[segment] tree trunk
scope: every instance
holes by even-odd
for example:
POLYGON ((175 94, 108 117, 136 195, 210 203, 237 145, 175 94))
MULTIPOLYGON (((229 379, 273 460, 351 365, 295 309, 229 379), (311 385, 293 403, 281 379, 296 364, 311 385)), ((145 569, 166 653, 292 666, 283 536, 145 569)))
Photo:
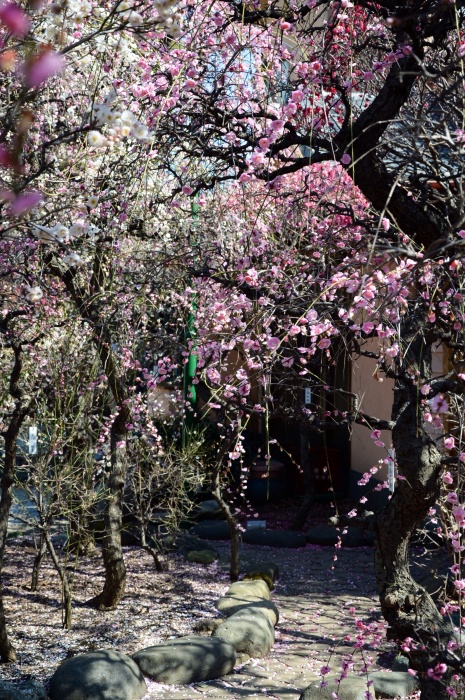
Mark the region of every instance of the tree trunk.
POLYGON ((291 529, 296 530, 301 530, 305 524, 310 508, 314 501, 314 487, 309 456, 309 442, 308 435, 303 425, 300 426, 300 465, 303 471, 304 487, 304 498, 291 524, 291 529))
MULTIPOLYGON (((411 636, 414 641, 408 654, 412 668, 421 673, 426 672, 448 641, 455 639, 453 629, 449 622, 443 618, 429 594, 413 580, 409 570, 408 549, 411 536, 427 515, 429 509, 436 501, 440 490, 441 454, 426 430, 420 404, 421 396, 415 375, 417 369, 419 382, 424 383, 431 377, 431 346, 422 336, 421 321, 412 317, 403 323, 402 336, 405 356, 396 369, 404 377, 396 379, 392 417, 395 422, 392 437, 400 476, 394 493, 388 504, 376 517, 377 539, 375 549, 375 569, 383 614, 388 624, 388 638, 398 641, 411 636)), ((437 700, 448 697, 443 684, 428 679, 422 681, 422 700, 433 697, 437 700)))
POLYGON ((25 395, 19 384, 22 369, 21 346, 13 346, 14 362, 10 378, 10 384, 9 388, 10 394, 16 401, 7 430, 3 433, 5 452, 4 467, 0 482, 1 489, 0 504, 0 660, 4 662, 12 662, 16 660, 16 652, 8 637, 3 598, 3 566, 7 535, 9 515, 11 507, 14 482, 17 445, 17 440, 20 429, 29 411, 31 399, 25 395))
POLYGON ((57 555, 50 536, 50 531, 45 528, 42 532, 46 545, 56 570, 60 578, 62 583, 63 599, 64 611, 62 619, 64 629, 71 629, 72 623, 72 596, 66 571, 66 568, 61 564, 57 555))
POLYGON ((123 557, 121 542, 123 496, 127 466, 127 453, 125 443, 127 432, 126 424, 129 419, 129 410, 125 404, 120 410, 111 427, 111 465, 107 485, 107 492, 104 515, 104 533, 102 547, 103 560, 105 572, 105 581, 103 591, 88 603, 102 610, 116 607, 124 594, 126 579, 126 569, 123 557))
POLYGON ((222 511, 227 521, 229 528, 231 537, 230 554, 231 558, 230 563, 230 579, 232 582, 237 581, 239 577, 240 559, 239 537, 239 533, 237 521, 232 512, 228 504, 222 496, 219 478, 219 470, 217 470, 214 477, 213 483, 212 494, 222 511))
POLYGON ((46 542, 43 534, 41 531, 39 543, 39 548, 34 560, 32 573, 31 580, 31 591, 37 591, 38 587, 40 568, 43 558, 45 555, 47 548, 46 542))

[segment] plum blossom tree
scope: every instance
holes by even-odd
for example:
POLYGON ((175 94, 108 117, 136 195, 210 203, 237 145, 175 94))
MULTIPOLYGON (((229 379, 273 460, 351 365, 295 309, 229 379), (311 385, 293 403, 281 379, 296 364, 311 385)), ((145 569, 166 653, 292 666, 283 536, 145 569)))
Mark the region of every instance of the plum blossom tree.
MULTIPOLYGON (((407 648, 412 667, 422 675, 422 698, 445 698, 451 669, 463 670, 452 625, 408 571, 408 542, 440 494, 446 464, 456 496, 449 535, 458 554, 463 524, 461 486, 463 366, 463 246, 464 234, 463 158, 464 2, 414 0, 410 3, 333 0, 174 3, 162 0, 146 2, 41 4, 2 3, 1 81, 9 87, 0 141, 2 168, 3 236, 20 241, 42 261, 24 280, 25 301, 38 304, 52 276, 94 334, 94 342, 116 404, 111 425, 114 495, 108 515, 107 588, 100 605, 114 604, 124 590, 124 567, 117 533, 125 463, 125 444, 130 416, 126 359, 116 351, 114 318, 126 318, 114 309, 141 297, 148 306, 160 304, 153 290, 176 286, 177 305, 187 312, 196 296, 198 336, 190 348, 199 355, 199 370, 219 410, 236 410, 237 442, 230 451, 231 462, 241 453, 241 427, 248 414, 272 412, 274 380, 326 391, 319 367, 336 361, 342 350, 352 357, 367 355, 376 361, 376 378, 391 377, 395 384, 391 420, 364 415, 357 396, 347 395, 346 411, 330 416, 305 411, 299 419, 317 428, 335 420, 364 423, 379 442, 379 430, 391 430, 400 478, 393 496, 382 513, 357 517, 377 532, 376 567, 382 609, 392 638, 414 640, 407 648), (439 341, 451 350, 451 371, 439 379, 432 377, 431 351, 439 341), (193 195, 207 221, 193 235, 188 223, 193 195), (427 429, 430 421, 446 433, 446 455, 427 429), (238 351, 247 368, 227 369, 226 355, 238 351), (132 256, 136 263, 126 271, 120 262, 132 256), (257 400, 251 396, 254 383, 261 387, 257 400), (453 415, 447 425, 440 422, 447 411, 453 415), (185 272, 194 280, 186 291, 185 272)), ((462 582, 460 564, 454 571, 459 605, 462 582)))

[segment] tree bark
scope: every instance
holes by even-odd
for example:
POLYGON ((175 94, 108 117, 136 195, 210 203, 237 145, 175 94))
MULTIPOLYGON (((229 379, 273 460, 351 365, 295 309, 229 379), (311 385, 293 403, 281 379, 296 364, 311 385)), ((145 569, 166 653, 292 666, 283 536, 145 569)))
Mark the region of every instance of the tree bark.
MULTIPOLYGON (((420 403, 421 397, 417 383, 416 370, 424 383, 431 377, 431 344, 425 338, 421 320, 412 315, 402 325, 401 334, 405 356, 398 364, 398 373, 404 377, 396 380, 392 416, 395 425, 392 436, 400 477, 393 495, 387 506, 376 516, 375 570, 383 615, 388 623, 388 638, 398 641, 410 637, 414 640, 408 653, 411 667, 421 673, 425 673, 450 640, 455 639, 452 626, 439 612, 436 605, 430 596, 412 577, 409 570, 408 549, 411 536, 427 515, 429 509, 436 501, 440 490, 441 455, 433 440, 426 431, 420 403)), ((422 681, 422 700, 433 697, 437 700, 448 697, 444 685, 428 678, 422 681), (432 695, 432 685, 436 686, 432 695)))
POLYGON ((46 542, 43 534, 41 531, 39 542, 39 548, 37 553, 34 559, 33 567, 31 579, 31 591, 33 592, 37 591, 38 587, 40 569, 42 561, 45 555, 47 548, 46 542))
POLYGON ((126 426, 130 421, 130 413, 124 372, 119 365, 118 359, 113 349, 111 333, 102 316, 100 308, 92 301, 92 296, 105 290, 104 251, 99 251, 94 257, 94 269, 90 285, 92 293, 81 287, 76 278, 76 272, 70 269, 63 270, 51 255, 47 261, 50 272, 62 280, 81 315, 93 327, 93 342, 103 369, 107 376, 109 388, 115 403, 117 414, 111 427, 110 438, 110 471, 107 481, 107 496, 104 515, 104 531, 102 551, 105 574, 105 579, 103 591, 87 603, 99 609, 114 608, 124 595, 126 579, 126 569, 123 557, 121 542, 123 493, 127 471, 127 453, 125 443, 128 432, 126 426))
POLYGON ((11 509, 14 481, 17 446, 17 440, 20 429, 29 411, 31 401, 30 397, 26 396, 19 384, 22 368, 22 350, 20 345, 13 345, 14 362, 10 378, 9 392, 15 400, 15 406, 12 413, 7 430, 3 433, 5 450, 4 468, 0 483, 1 488, 0 505, 0 660, 4 662, 12 662, 16 660, 16 652, 8 637, 3 597, 3 566, 7 535, 9 515, 11 509))
POLYGON ((43 528, 42 534, 56 570, 61 580, 62 584, 64 610, 63 615, 63 629, 71 629, 72 623, 72 596, 65 567, 60 563, 50 536, 50 532, 47 528, 43 528))
POLYGON ((119 408, 119 412, 112 425, 110 441, 111 451, 111 465, 107 485, 107 492, 104 516, 104 531, 102 551, 105 571, 105 582, 102 592, 89 602, 100 610, 115 608, 124 594, 126 579, 126 569, 122 552, 121 539, 123 507, 123 496, 127 466, 127 453, 125 445, 127 434, 126 424, 129 420, 130 413, 128 407, 125 405, 119 408))

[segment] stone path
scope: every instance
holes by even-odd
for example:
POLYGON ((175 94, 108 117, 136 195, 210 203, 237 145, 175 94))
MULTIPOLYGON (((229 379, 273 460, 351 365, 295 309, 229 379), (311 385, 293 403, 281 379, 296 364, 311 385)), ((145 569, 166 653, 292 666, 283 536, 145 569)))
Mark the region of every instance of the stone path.
MULTIPOLYGON (((271 597, 280 611, 280 621, 276 629, 276 644, 266 659, 253 659, 239 667, 231 674, 219 680, 184 686, 166 686, 149 681, 147 700, 191 700, 202 696, 211 700, 256 700, 268 697, 283 700, 298 700, 300 693, 312 681, 321 677, 320 668, 329 665, 331 675, 340 673, 343 660, 354 662, 354 671, 360 673, 366 665, 370 672, 382 668, 378 662, 393 649, 384 640, 384 625, 379 610, 373 575, 373 548, 337 549, 329 547, 308 546, 298 550, 294 550, 243 545, 242 558, 243 563, 275 562, 280 567, 281 577, 271 597), (371 627, 371 642, 360 649, 353 648, 358 632, 356 619, 371 627), (337 561, 332 560, 337 550, 337 561)), ((222 565, 227 566, 228 544, 215 542, 214 547, 220 552, 222 565)))

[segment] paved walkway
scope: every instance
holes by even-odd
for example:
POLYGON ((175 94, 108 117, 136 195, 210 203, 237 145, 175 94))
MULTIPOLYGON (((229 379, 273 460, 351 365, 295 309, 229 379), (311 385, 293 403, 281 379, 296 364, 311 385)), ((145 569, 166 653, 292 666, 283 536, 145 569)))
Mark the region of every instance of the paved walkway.
MULTIPOLYGON (((150 700, 189 700, 203 696, 209 700, 262 699, 267 696, 281 700, 298 700, 300 693, 313 680, 321 678, 321 668, 329 665, 331 674, 340 674, 342 661, 354 663, 355 672, 361 672, 366 665, 370 671, 379 669, 380 654, 392 648, 384 641, 384 624, 380 615, 373 575, 373 548, 364 548, 335 550, 331 547, 308 546, 298 550, 259 547, 243 545, 242 561, 253 563, 272 561, 280 566, 281 576, 271 597, 280 611, 280 621, 276 629, 276 644, 266 659, 253 659, 235 669, 234 673, 219 680, 201 683, 185 687, 167 686, 148 682, 150 700), (371 642, 356 650, 357 619, 370 626, 371 642), (337 552, 337 561, 332 560, 337 552)), ((226 544, 213 543, 221 555, 220 561, 226 565, 228 548, 226 544)))

